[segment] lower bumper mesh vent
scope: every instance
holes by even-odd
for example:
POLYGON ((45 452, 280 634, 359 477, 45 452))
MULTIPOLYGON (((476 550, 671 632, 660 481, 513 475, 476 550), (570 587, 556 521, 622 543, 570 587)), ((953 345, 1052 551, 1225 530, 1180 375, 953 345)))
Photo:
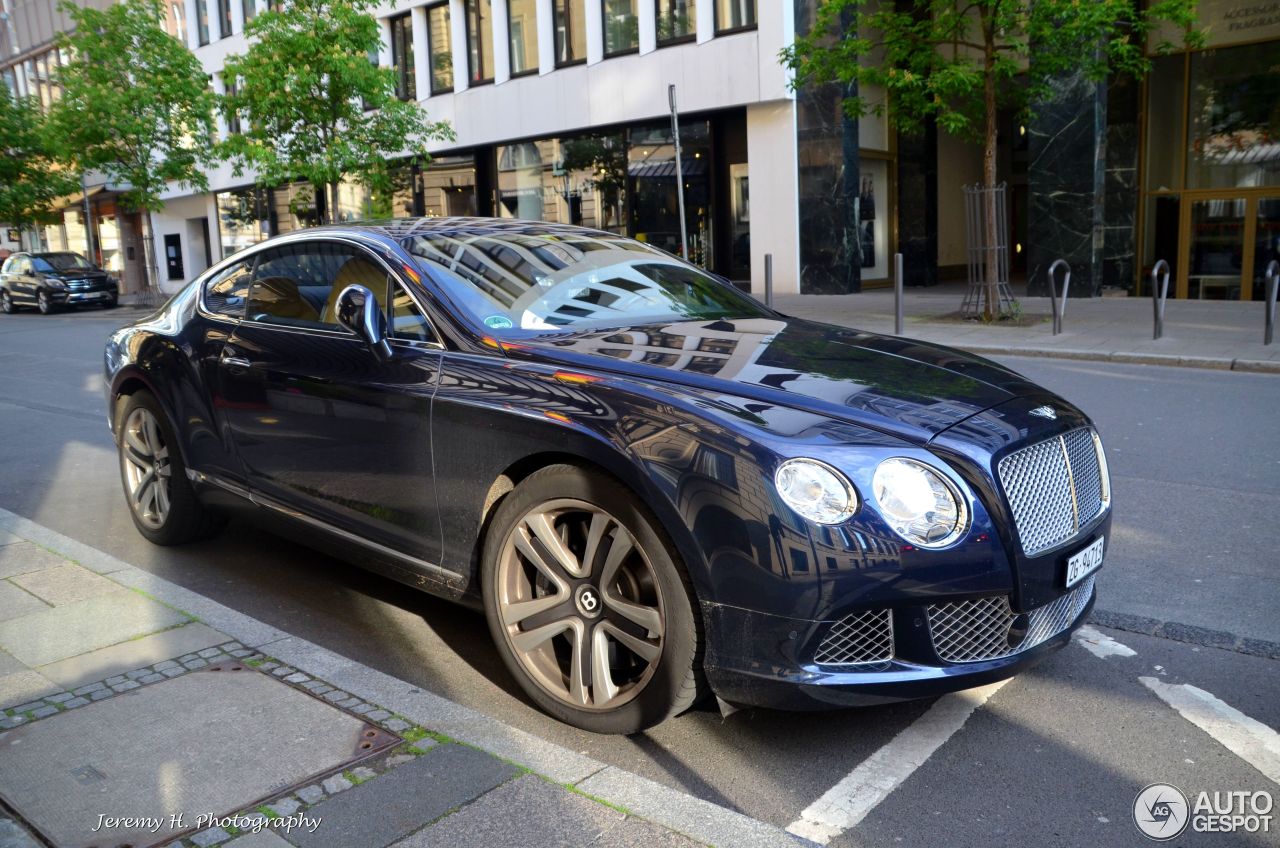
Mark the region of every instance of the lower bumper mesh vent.
POLYGON ((892 658, 894 651, 892 614, 890 609, 874 609, 851 614, 839 620, 832 626, 815 654, 815 663, 822 665, 845 666, 887 662, 892 658))
POLYGON ((1006 595, 930 606, 928 610, 929 624, 934 647, 939 657, 948 662, 959 663, 998 659, 1033 647, 1062 632, 1079 616, 1093 595, 1095 576, 1091 575, 1066 594, 1024 616, 1013 613, 1006 595))

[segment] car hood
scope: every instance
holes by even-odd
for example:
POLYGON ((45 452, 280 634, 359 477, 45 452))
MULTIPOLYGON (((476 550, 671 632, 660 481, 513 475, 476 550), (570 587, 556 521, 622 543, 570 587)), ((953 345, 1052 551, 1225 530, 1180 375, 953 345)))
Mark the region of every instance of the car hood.
POLYGON ((57 277, 64 280, 71 281, 76 281, 86 279, 94 280, 107 278, 108 274, 104 271, 97 269, 67 269, 69 270, 55 272, 57 277))
POLYGON ((534 338, 502 346, 510 357, 670 383, 792 408, 800 408, 867 426, 920 443, 972 416, 1018 396, 1044 392, 1039 387, 996 363, 956 350, 904 338, 880 335, 781 316, 738 320, 686 321, 534 338))

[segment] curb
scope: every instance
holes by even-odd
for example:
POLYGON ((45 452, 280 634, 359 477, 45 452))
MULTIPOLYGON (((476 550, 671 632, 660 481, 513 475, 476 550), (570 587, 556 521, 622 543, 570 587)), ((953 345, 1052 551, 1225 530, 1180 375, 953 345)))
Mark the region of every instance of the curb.
POLYGON ((1094 351, 1062 348, 1043 348, 1016 346, 957 344, 952 346, 969 352, 986 356, 997 355, 1035 357, 1181 367, 1217 370, 1280 374, 1280 361, 1236 358, 1188 356, 1150 353, 1094 351))
POLYGON ((1270 659, 1280 659, 1280 643, 1243 637, 1231 633, 1193 625, 1110 611, 1095 608, 1089 617, 1089 623, 1118 630, 1165 638, 1170 640, 1270 659))
POLYGON ((544 739, 285 632, 14 513, 0 508, 0 528, 30 540, 117 582, 144 591, 154 599, 182 611, 259 653, 267 654, 307 674, 405 717, 411 722, 531 770, 559 784, 576 789, 706 845, 739 846, 743 848, 794 848, 808 844, 778 827, 674 789, 544 739))

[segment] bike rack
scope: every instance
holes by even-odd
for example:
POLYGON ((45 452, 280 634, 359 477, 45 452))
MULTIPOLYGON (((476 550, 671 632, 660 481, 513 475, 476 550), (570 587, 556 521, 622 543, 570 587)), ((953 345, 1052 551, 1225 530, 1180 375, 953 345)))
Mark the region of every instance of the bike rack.
POLYGON ((1162 259, 1157 261, 1151 272, 1154 321, 1153 339, 1157 340, 1162 337, 1165 305, 1170 274, 1168 262, 1162 259))
POLYGON ((1056 260, 1049 266, 1048 274, 1053 315, 1053 324, 1052 335, 1059 335, 1062 331, 1062 326, 1071 275, 1070 264, 1061 258, 1056 260), (1065 269, 1061 298, 1057 294, 1055 279, 1056 270, 1060 267, 1065 269))
POLYGON ((1266 287, 1266 315, 1264 341, 1264 345, 1272 345, 1277 305, 1277 290, 1280 285, 1280 261, 1273 260, 1268 263, 1265 273, 1266 287))
POLYGON ((901 253, 895 253, 895 335, 903 335, 904 314, 903 309, 903 291, 904 287, 903 274, 903 257, 901 253))

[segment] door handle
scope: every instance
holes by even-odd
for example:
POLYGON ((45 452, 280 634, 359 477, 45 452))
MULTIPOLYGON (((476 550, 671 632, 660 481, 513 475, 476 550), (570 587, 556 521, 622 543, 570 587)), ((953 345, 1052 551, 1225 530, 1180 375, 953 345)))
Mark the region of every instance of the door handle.
POLYGON ((226 356, 221 359, 221 364, 234 371, 241 371, 246 370, 251 367, 250 361, 246 358, 235 356, 226 356))

